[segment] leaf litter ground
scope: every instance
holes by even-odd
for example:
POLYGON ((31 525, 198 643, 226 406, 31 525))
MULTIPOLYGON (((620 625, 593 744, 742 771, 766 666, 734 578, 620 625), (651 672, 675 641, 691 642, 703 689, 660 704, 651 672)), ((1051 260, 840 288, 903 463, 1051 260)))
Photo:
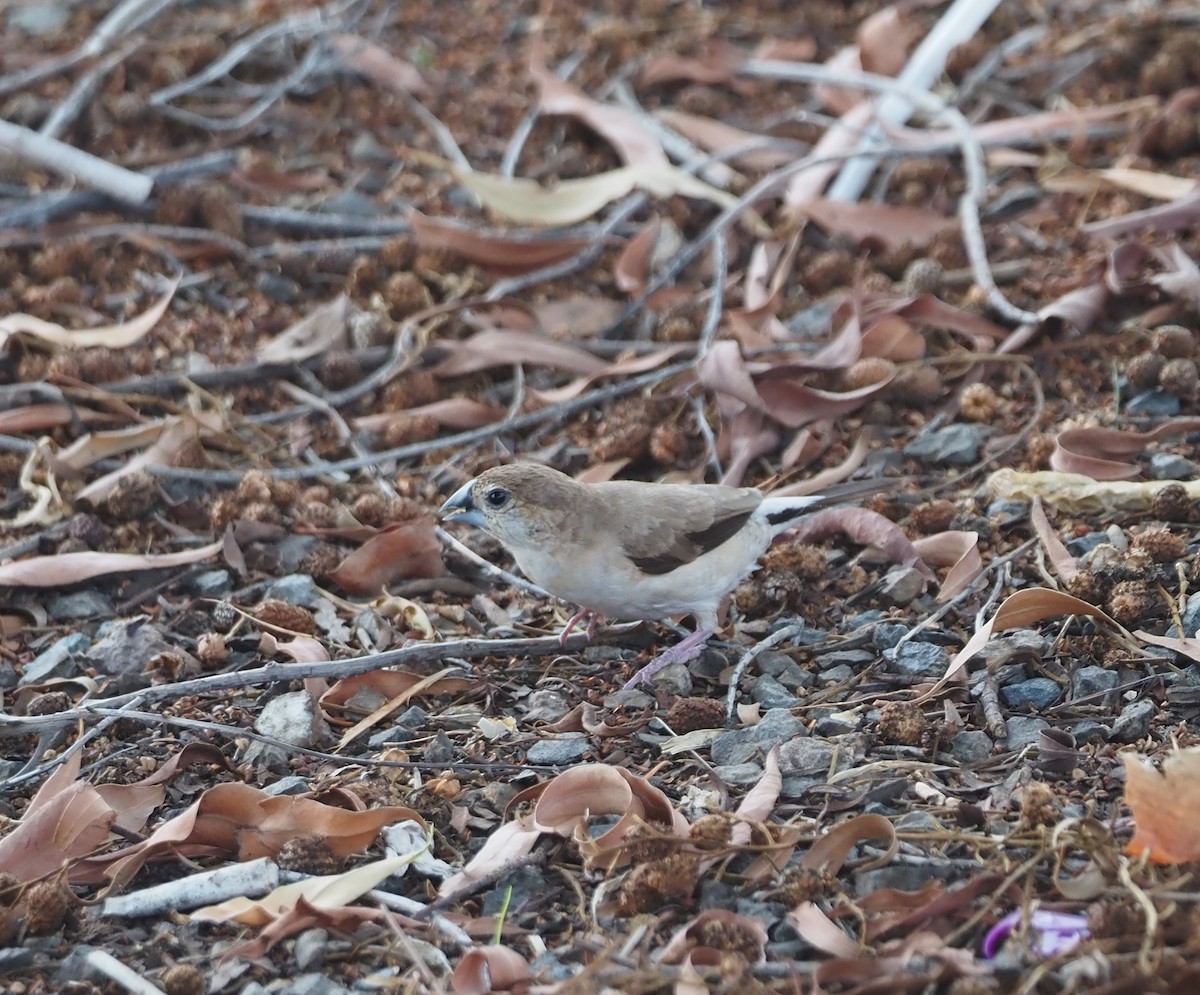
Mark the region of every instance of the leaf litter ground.
POLYGON ((49 5, 4 11, 4 199, 0 206, 0 680, 0 970, 12 991, 669 991, 1191 992, 1195 988, 1200 622, 1197 516, 1200 104, 1200 21, 1191 5, 1001 5, 927 76, 892 80, 961 6, 807 5, 282 5, 245 5, 49 5), (887 497, 812 517, 732 596, 724 633, 692 667, 664 670, 650 692, 615 690, 655 650, 680 637, 668 626, 625 626, 557 642, 567 609, 531 590, 486 537, 441 531, 429 513, 468 476, 513 456, 544 461, 590 481, 625 477, 815 489, 853 474, 898 478, 887 497), (866 184, 843 167, 867 132, 879 143, 866 184), (916 107, 875 127, 863 97, 916 107))

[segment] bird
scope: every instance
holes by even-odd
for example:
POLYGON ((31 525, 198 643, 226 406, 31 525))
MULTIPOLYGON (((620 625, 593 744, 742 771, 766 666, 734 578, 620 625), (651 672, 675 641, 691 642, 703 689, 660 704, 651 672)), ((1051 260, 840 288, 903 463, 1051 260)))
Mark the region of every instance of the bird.
POLYGON ((589 638, 594 635, 598 615, 620 620, 659 620, 678 615, 693 615, 697 629, 651 661, 632 677, 624 688, 636 687, 670 664, 687 662, 697 656, 718 628, 718 612, 723 598, 754 570, 773 539, 813 511, 892 486, 894 481, 852 480, 806 496, 768 496, 756 488, 706 484, 661 483, 621 480, 586 484, 543 464, 517 462, 488 469, 462 485, 439 508, 440 519, 478 527, 505 545, 526 577, 552 594, 579 607, 562 632, 561 639, 586 618, 589 638))

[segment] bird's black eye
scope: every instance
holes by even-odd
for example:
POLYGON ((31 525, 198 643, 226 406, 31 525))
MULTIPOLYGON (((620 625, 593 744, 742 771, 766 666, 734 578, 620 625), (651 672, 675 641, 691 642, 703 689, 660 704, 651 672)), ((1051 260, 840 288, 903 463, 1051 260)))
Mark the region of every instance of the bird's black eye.
POLYGON ((507 489, 500 487, 492 487, 484 495, 485 502, 492 508, 500 508, 506 503, 510 495, 507 489))

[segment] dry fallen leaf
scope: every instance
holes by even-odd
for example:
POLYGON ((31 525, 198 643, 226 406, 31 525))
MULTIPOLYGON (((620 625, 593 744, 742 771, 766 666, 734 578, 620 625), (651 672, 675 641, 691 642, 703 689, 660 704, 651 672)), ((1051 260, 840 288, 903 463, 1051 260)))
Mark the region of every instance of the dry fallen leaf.
POLYGON ((99 576, 181 566, 199 562, 221 552, 224 544, 222 540, 202 547, 174 554, 148 554, 144 555, 98 552, 79 552, 37 557, 0 565, 0 585, 46 588, 71 585, 99 576))
POLYGON ((120 349, 139 341, 156 325, 166 311, 180 282, 176 279, 157 302, 140 315, 124 323, 79 330, 69 330, 55 323, 21 313, 0 317, 0 349, 4 349, 11 337, 19 335, 31 338, 42 344, 68 349, 81 349, 97 347, 120 349))
POLYGON ((1200 781, 1200 747, 1168 751, 1157 771, 1144 757, 1132 752, 1122 753, 1126 774, 1124 799, 1134 817, 1135 831, 1125 850, 1132 856, 1146 855, 1157 863, 1188 863, 1200 860, 1200 781))

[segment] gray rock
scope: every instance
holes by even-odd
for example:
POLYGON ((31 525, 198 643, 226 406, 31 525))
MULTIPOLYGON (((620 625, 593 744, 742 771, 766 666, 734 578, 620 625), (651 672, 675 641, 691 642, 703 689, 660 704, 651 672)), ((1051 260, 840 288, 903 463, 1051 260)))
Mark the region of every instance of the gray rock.
POLYGON ((746 730, 754 742, 761 744, 766 748, 806 734, 803 722, 795 716, 786 708, 771 708, 764 713, 758 723, 746 730))
POLYGON ((1074 675, 1072 685, 1073 697, 1077 699, 1098 694, 1103 694, 1115 688, 1118 684, 1119 676, 1116 671, 1094 665, 1078 668, 1074 675))
POLYGON ((233 578, 229 571, 220 569, 204 571, 190 578, 187 585, 189 591, 199 597, 221 597, 229 593, 233 588, 233 578))
POLYGON ((710 748, 710 757, 714 766, 732 766, 746 762, 762 753, 762 747, 749 736, 750 730, 735 730, 721 734, 714 739, 710 748))
POLYGON ((1065 544, 1069 552, 1076 557, 1082 557, 1096 548, 1109 542, 1108 536, 1103 532, 1094 532, 1068 540, 1065 544))
POLYGON ((310 973, 288 980, 284 987, 278 990, 277 995, 350 995, 350 990, 319 973, 310 973))
POLYGON ((895 827, 898 831, 909 832, 935 832, 945 828, 931 813, 923 811, 913 811, 904 814, 895 819, 895 827))
POLYGON ((434 738, 426 748, 422 757, 425 762, 436 764, 442 764, 449 763, 455 757, 455 749, 453 743, 444 730, 438 730, 434 738))
POLYGON ((994 745, 991 739, 985 732, 978 730, 963 730, 954 737, 950 745, 950 752, 959 762, 965 765, 970 765, 982 762, 990 758, 992 754, 994 745))
MULTIPOLYGON (((1190 638, 1196 636, 1200 630, 1200 591, 1191 594, 1188 598, 1181 616, 1184 631, 1184 635, 1190 638)), ((1167 634, 1171 634, 1169 629, 1167 634)))
POLYGON ((294 940, 293 955, 296 965, 301 971, 307 971, 311 969, 319 969, 324 963, 326 950, 329 939, 329 934, 326 930, 319 928, 313 928, 302 931, 294 940))
POLYGON ((91 643, 90 637, 82 633, 73 633, 59 639, 46 650, 33 659, 25 668, 20 681, 21 685, 39 683, 52 677, 65 678, 78 676, 79 670, 73 655, 85 652, 91 643))
POLYGON ((1117 742, 1132 743, 1148 735, 1150 731, 1152 721, 1156 713, 1156 707, 1153 702, 1143 699, 1129 703, 1124 707, 1112 724, 1110 739, 1117 742))
POLYGON ((66 24, 71 10, 71 4, 42 2, 16 4, 9 6, 6 11, 7 24, 9 28, 17 30, 29 36, 46 36, 60 32, 66 24))
POLYGON ((843 666, 850 668, 851 672, 857 672, 874 662, 877 658, 877 654, 871 650, 861 649, 846 649, 817 654, 815 660, 819 669, 823 671, 843 666))
POLYGON ((1193 480, 1200 476, 1200 465, 1194 461, 1173 453, 1158 452, 1151 455, 1149 462, 1149 476, 1156 480, 1193 480))
POLYGON ((283 304, 292 304, 301 298, 300 286, 297 282, 278 273, 262 272, 255 279, 255 285, 260 292, 270 299, 283 304))
POLYGON ((977 461, 983 443, 990 431, 986 426, 972 423, 956 423, 931 432, 924 433, 904 447, 904 455, 932 464, 969 465, 977 461))
POLYGON ((323 598, 312 577, 306 574, 288 574, 272 582, 266 590, 264 597, 282 600, 291 604, 313 609, 323 598))
POLYGON ((782 745, 779 758, 781 772, 785 777, 818 775, 823 777, 828 771, 835 752, 835 747, 831 743, 806 737, 792 739, 782 745))
POLYGON ((897 566, 888 571, 882 580, 876 595, 882 603, 893 606, 901 607, 909 604, 923 593, 927 582, 925 578, 913 567, 897 566))
POLYGON ((288 796, 302 794, 310 789, 310 785, 307 779, 298 775, 287 775, 272 783, 265 786, 263 790, 268 794, 278 796, 288 796))
POLYGON ((572 765, 581 762, 591 749, 590 739, 584 733, 564 733, 554 737, 540 740, 529 748, 526 759, 528 763, 537 765, 560 766, 572 765))
POLYGON ((314 726, 316 715, 315 701, 307 691, 297 691, 283 694, 267 702, 254 724, 254 728, 259 734, 289 745, 307 748, 313 746, 316 741, 314 726))
POLYGON ((1056 682, 1048 678, 1039 677, 1026 680, 1001 688, 1000 694, 1006 705, 1013 709, 1029 706, 1037 710, 1048 708, 1058 701, 1062 692, 1061 686, 1056 682))
POLYGON ((114 610, 113 602, 108 596, 96 590, 89 589, 63 594, 58 594, 51 598, 47 606, 48 615, 55 621, 71 621, 113 616, 114 610))
POLYGON ((845 665, 832 667, 822 672, 821 679, 825 682, 839 684, 846 682, 854 678, 855 676, 862 668, 852 668, 845 665))
POLYGON ((839 631, 843 633, 855 633, 884 621, 886 617, 884 612, 879 609, 871 609, 852 615, 845 616, 839 625, 839 631))
POLYGON ((372 198, 351 189, 343 189, 321 203, 318 208, 323 213, 348 215, 359 217, 379 217, 383 212, 379 204, 372 198))
POLYGON ((1100 744, 1107 742, 1110 731, 1110 725, 1091 719, 1086 719, 1075 723, 1071 726, 1069 731, 1075 739, 1077 745, 1100 744))
POLYGON ((307 576, 298 572, 300 563, 321 541, 318 536, 299 534, 289 534, 274 544, 274 551, 279 560, 280 569, 288 572, 288 575, 307 576))
POLYGON ((119 619, 100 630, 105 634, 84 653, 87 661, 101 673, 130 680, 143 678, 149 661, 169 651, 184 656, 188 655, 169 644, 156 624, 143 615, 130 619, 119 619))
POLYGON ((946 653, 942 647, 930 643, 913 640, 900 647, 898 651, 889 651, 884 655, 890 657, 890 669, 914 678, 922 679, 931 677, 938 678, 945 672, 947 665, 946 653))
POLYGON ((860 727, 851 718, 847 717, 847 713, 842 713, 838 715, 828 715, 818 718, 813 725, 812 734, 818 737, 832 737, 855 732, 860 727))
POLYGON ((1128 401, 1125 406, 1125 413, 1158 416, 1173 416, 1179 413, 1181 405, 1180 397, 1162 390, 1156 389, 1137 394, 1128 401))
POLYGON ((717 774, 726 784, 742 787, 750 787, 757 783, 763 776, 763 767, 759 764, 751 762, 745 762, 716 768, 717 774))
POLYGON ((790 690, 801 688, 813 688, 816 684, 816 676, 804 669, 786 653, 766 651, 755 660, 760 673, 776 680, 781 685, 790 690))
POLYGON ((685 664, 672 664, 655 673, 646 685, 658 691, 665 692, 680 697, 686 697, 691 695, 693 690, 693 682, 691 673, 685 664))
POLYGON ((774 678, 769 676, 760 676, 756 682, 751 694, 752 700, 769 709, 788 708, 798 705, 801 701, 774 678))
MULTIPOLYGON (((544 689, 534 691, 524 701, 525 722, 539 721, 550 723, 557 722, 570 712, 572 706, 570 701, 566 695, 556 690, 544 689)), ((409 725, 410 728, 416 728, 416 725, 409 725)))
POLYGON ((876 891, 887 888, 910 892, 916 892, 928 884, 932 875, 932 869, 928 866, 909 864, 897 864, 858 872, 853 875, 853 895, 868 895, 876 891))
POLYGON ((909 627, 902 623, 888 622, 877 625, 872 632, 872 644, 879 650, 892 649, 908 633, 909 627))
POLYGON ((1030 506, 1028 502, 1010 499, 994 499, 986 508, 986 517, 1001 527, 1008 526, 1024 520, 1028 517, 1030 506))
POLYGON ((1038 743, 1042 730, 1050 728, 1050 724, 1040 717, 1017 715, 1006 718, 1007 736, 1005 743, 1006 750, 1018 751, 1029 745, 1038 743))

